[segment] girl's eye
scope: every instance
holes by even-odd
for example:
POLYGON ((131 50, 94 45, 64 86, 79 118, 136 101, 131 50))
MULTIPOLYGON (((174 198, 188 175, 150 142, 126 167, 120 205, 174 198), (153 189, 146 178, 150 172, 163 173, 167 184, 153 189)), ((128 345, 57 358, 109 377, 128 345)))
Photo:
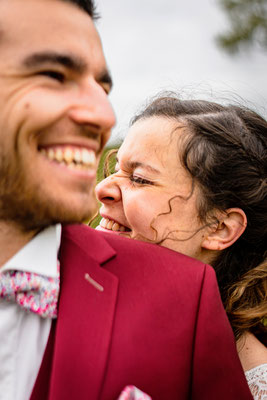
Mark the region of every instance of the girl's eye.
POLYGON ((133 175, 131 176, 130 177, 130 181, 134 183, 136 183, 142 185, 153 185, 153 182, 150 181, 146 179, 133 175))
POLYGON ((56 80, 61 83, 64 83, 65 79, 65 77, 63 73, 56 71, 50 70, 52 71, 49 70, 45 71, 41 71, 39 74, 39 75, 46 76, 52 79, 56 80))

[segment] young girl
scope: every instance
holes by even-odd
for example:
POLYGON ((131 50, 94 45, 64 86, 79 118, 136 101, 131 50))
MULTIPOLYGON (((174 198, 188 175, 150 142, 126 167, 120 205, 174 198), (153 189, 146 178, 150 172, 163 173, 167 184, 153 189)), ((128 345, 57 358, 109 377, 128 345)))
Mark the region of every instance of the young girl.
MULTIPOLYGON (((266 187, 267 167, 266 145, 267 141, 267 122, 253 111, 238 106, 225 106, 201 100, 182 101, 173 95, 157 97, 139 114, 134 117, 128 134, 117 155, 116 172, 97 185, 96 194, 102 205, 100 211, 102 218, 98 229, 136 239, 156 243, 213 265, 216 272, 222 298, 236 337, 239 356, 254 398, 261 399, 267 396, 267 301, 267 267, 266 258, 267 228, 267 191, 266 187)), ((216 314, 213 321, 216 325, 216 314)))

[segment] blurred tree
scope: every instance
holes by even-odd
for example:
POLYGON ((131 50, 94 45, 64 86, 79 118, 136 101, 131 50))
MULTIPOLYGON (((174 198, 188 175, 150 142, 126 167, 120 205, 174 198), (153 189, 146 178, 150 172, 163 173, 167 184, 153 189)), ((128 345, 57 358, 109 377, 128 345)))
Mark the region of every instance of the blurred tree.
MULTIPOLYGON (((115 172, 116 158, 116 154, 120 146, 120 142, 116 147, 109 147, 105 148, 100 160, 97 172, 97 183, 101 181, 107 176, 115 172)), ((100 213, 99 215, 98 210, 93 217, 83 222, 87 224, 88 224, 93 228, 94 228, 98 225, 99 225, 101 218, 100 213)), ((100 208, 100 204, 99 202, 99 206, 100 208)))
POLYGON ((245 48, 252 47, 256 45, 267 51, 267 0, 218 0, 220 5, 229 17, 230 27, 230 31, 218 35, 216 39, 218 45, 228 52, 233 54, 245 48))

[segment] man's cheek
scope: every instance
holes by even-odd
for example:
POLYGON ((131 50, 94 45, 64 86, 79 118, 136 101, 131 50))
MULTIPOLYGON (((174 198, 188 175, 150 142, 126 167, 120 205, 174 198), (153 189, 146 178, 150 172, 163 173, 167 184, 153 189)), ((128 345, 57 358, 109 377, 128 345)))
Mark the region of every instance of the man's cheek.
POLYGON ((64 102, 60 96, 52 95, 46 95, 42 92, 37 91, 26 98, 20 106, 18 112, 23 122, 23 126, 30 131, 39 130, 43 128, 48 127, 63 117, 69 107, 69 103, 66 98, 64 102))

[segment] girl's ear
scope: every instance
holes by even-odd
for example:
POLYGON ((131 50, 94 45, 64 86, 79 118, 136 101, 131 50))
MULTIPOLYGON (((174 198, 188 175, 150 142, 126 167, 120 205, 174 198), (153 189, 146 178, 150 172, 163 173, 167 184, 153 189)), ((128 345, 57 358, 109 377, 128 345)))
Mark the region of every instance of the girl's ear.
POLYGON ((222 250, 231 246, 243 233, 246 228, 247 224, 247 220, 246 215, 242 209, 236 208, 230 208, 223 213, 219 218, 219 222, 213 230, 208 231, 204 238, 202 242, 202 248, 210 250, 222 250))

